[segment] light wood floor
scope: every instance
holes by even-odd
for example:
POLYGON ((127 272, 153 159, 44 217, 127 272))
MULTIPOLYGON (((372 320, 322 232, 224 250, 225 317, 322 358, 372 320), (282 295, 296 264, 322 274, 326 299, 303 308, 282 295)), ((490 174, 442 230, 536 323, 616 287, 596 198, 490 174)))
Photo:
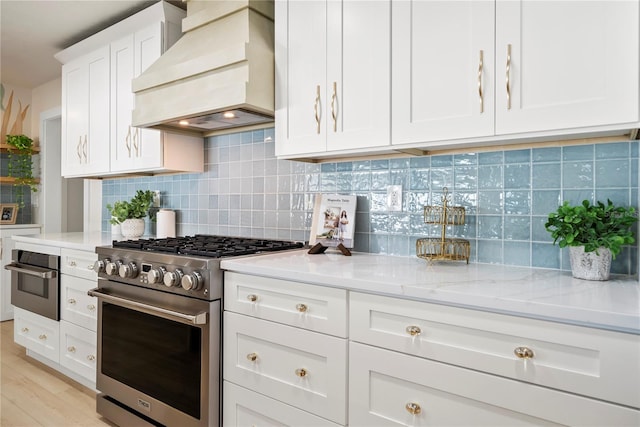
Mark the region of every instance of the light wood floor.
POLYGON ((57 427, 80 426, 100 426, 104 427, 115 426, 97 414, 95 410, 95 393, 54 370, 27 356, 24 348, 15 344, 13 340, 13 321, 0 322, 0 427, 31 427, 44 426, 57 427))

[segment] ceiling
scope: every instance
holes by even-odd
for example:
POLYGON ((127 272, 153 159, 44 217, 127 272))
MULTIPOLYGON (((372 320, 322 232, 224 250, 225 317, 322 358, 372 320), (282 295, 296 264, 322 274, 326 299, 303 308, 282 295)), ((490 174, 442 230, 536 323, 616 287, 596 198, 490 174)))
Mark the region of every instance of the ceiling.
MULTIPOLYGON (((60 77, 61 73, 61 64, 54 58, 54 54, 103 29, 161 0, 0 0, 0 78, 3 83, 29 89, 33 88, 60 77)), ((181 0, 168 2, 186 9, 181 0)))

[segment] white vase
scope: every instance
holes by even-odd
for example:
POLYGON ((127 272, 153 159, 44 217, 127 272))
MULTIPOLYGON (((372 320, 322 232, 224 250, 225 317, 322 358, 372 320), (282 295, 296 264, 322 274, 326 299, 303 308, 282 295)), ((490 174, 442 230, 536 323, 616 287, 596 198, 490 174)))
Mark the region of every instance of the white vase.
POLYGON ((145 223, 144 219, 140 218, 134 219, 127 219, 121 223, 121 233, 123 237, 128 238, 137 238, 143 235, 145 230, 145 223))
POLYGON ((569 246, 570 259, 573 277, 580 279, 604 281, 609 280, 612 255, 610 250, 600 246, 597 252, 584 252, 584 246, 569 246))

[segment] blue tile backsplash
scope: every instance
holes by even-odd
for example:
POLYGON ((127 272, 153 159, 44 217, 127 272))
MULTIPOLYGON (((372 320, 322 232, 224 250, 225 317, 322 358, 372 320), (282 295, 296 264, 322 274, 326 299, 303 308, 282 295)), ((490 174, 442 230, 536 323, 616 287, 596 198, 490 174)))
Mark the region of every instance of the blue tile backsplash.
MULTIPOLYGON (((543 228, 547 215, 565 200, 578 204, 584 199, 607 201, 638 207, 638 141, 472 153, 314 164, 276 159, 274 153, 274 129, 269 129, 206 138, 205 147, 205 173, 103 180, 103 230, 110 230, 106 204, 131 197, 137 189, 161 190, 163 207, 177 210, 177 234, 191 235, 196 233, 303 240, 308 240, 315 193, 332 192, 358 195, 355 244, 356 251, 409 256, 415 256, 415 240, 420 237, 440 235, 440 227, 423 223, 422 208, 428 204, 441 204, 442 187, 448 187, 454 204, 467 208, 466 225, 447 228, 447 235, 468 239, 471 243, 471 262, 503 264, 569 270, 568 252, 553 245, 549 233, 543 228), (403 212, 389 212, 386 207, 386 189, 388 185, 403 185, 403 212)), ((638 249, 635 245, 627 248, 613 261, 612 272, 635 275, 638 271, 638 249)), ((147 224, 147 234, 154 234, 154 224, 147 224)))

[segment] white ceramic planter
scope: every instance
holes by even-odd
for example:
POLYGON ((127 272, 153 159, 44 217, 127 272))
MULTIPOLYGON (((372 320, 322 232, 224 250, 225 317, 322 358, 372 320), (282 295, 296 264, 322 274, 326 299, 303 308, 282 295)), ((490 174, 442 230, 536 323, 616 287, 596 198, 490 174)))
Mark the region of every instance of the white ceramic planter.
POLYGON ((143 235, 145 230, 145 221, 141 217, 136 219, 127 219, 121 223, 121 233, 123 237, 128 238, 137 238, 143 235))
POLYGON ((573 277, 580 279, 604 281, 609 280, 612 255, 610 250, 600 246, 597 252, 584 252, 584 246, 570 246, 569 249, 571 268, 573 277))

